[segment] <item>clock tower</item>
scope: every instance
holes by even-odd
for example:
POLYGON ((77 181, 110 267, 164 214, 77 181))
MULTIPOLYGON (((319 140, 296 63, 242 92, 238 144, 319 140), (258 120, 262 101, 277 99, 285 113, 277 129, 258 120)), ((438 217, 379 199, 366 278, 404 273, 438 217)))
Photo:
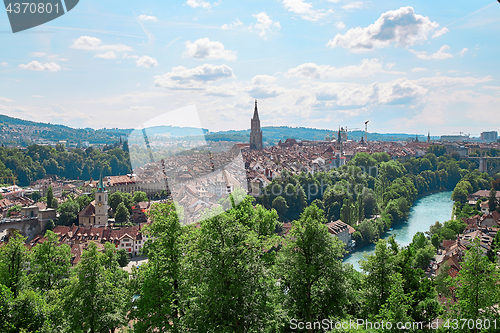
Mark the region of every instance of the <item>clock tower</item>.
POLYGON ((95 195, 95 226, 106 226, 108 221, 108 193, 105 189, 103 184, 102 175, 101 175, 95 195))

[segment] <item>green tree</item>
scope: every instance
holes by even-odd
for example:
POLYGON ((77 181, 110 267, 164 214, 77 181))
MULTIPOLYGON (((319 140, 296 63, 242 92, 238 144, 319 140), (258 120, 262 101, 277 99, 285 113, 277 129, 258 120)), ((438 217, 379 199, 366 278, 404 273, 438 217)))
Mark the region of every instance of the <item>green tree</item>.
POLYGON ((71 248, 66 244, 59 244, 59 240, 58 235, 49 230, 45 234, 46 241, 34 247, 32 251, 31 262, 31 272, 30 277, 33 287, 41 290, 46 291, 63 286, 63 282, 67 280, 69 277, 71 265, 70 261, 71 257, 71 248))
POLYGON ((489 212, 493 212, 497 209, 498 205, 498 201, 496 197, 496 191, 493 187, 490 191, 488 202, 489 208, 489 212))
POLYGON ((7 217, 10 217, 11 216, 13 212, 20 212, 21 208, 22 208, 21 205, 15 205, 11 207, 10 207, 7 212, 7 217))
POLYGON ((281 196, 277 196, 272 202, 272 206, 277 212, 281 220, 283 221, 288 211, 288 206, 285 199, 281 196))
POLYGON ((444 223, 444 228, 448 228, 454 231, 456 235, 457 234, 460 234, 464 231, 467 226, 467 225, 464 221, 460 220, 449 220, 444 223))
MULTIPOLYGON (((392 322, 394 326, 398 323, 405 323, 413 321, 410 314, 411 308, 411 295, 405 294, 403 287, 405 282, 401 274, 396 272, 389 277, 389 295, 386 302, 381 307, 378 316, 379 319, 388 322, 392 322)), ((384 330, 388 332, 398 331, 394 329, 384 330)))
POLYGON ((343 315, 343 307, 345 303, 343 267, 341 261, 344 252, 343 248, 344 244, 337 238, 330 235, 327 230, 324 212, 315 206, 308 206, 301 215, 300 219, 292 224, 292 230, 284 248, 280 251, 278 265, 278 274, 282 291, 284 308, 288 310, 288 316, 297 320, 311 322, 325 318, 343 315))
POLYGON ((268 259, 272 259, 272 254, 263 253, 263 249, 272 246, 266 242, 277 224, 276 213, 272 216, 256 214, 251 204, 250 199, 246 199, 235 208, 203 221, 200 229, 192 228, 187 244, 191 249, 190 253, 182 259, 189 276, 189 297, 192 301, 184 322, 188 327, 186 331, 191 330, 201 332, 257 332, 272 325, 274 315, 271 294, 276 282, 271 279, 268 259))
MULTIPOLYGON (((498 304, 499 287, 497 283, 499 276, 495 264, 489 262, 487 258, 482 256, 483 252, 478 238, 473 241, 472 247, 466 253, 464 262, 461 265, 461 269, 457 277, 454 282, 455 290, 458 301, 454 306, 453 309, 458 318, 471 319, 475 321, 479 319, 493 318, 496 314, 495 304, 498 304)), ((477 333, 477 327, 473 330, 477 333)))
POLYGON ((148 201, 148 198, 146 193, 141 191, 137 191, 134 193, 133 200, 136 203, 140 202, 144 202, 148 201))
POLYGON ((55 225, 54 220, 50 219, 52 220, 49 220, 46 224, 44 232, 48 231, 48 230, 52 231, 55 227, 55 225))
POLYGON ((352 225, 356 225, 357 215, 357 210, 355 205, 351 203, 351 201, 347 198, 345 199, 344 199, 342 207, 340 211, 340 216, 342 221, 347 224, 352 225))
POLYGON ((4 285, 0 283, 0 332, 10 332, 16 328, 12 322, 11 309, 12 305, 13 297, 11 290, 4 285))
POLYGON ((118 206, 115 215, 115 221, 119 223, 127 222, 129 218, 130 214, 125 205, 122 201, 118 206))
MULTIPOLYGON (((56 331, 54 325, 51 325, 50 320, 52 316, 51 306, 47 303, 47 298, 42 293, 32 290, 27 289, 22 291, 16 299, 12 301, 11 314, 12 322, 15 329, 9 332, 52 332, 56 331)), ((62 325, 59 325, 57 330, 61 331, 62 325)))
POLYGON ((360 265, 363 270, 367 274, 364 280, 365 284, 367 308, 368 312, 372 314, 377 314, 382 305, 385 304, 390 294, 390 277, 395 271, 395 257, 389 243, 385 239, 380 239, 377 243, 375 249, 375 253, 369 256, 360 261, 360 265))
POLYGON ((432 153, 437 157, 443 156, 446 152, 446 147, 442 145, 431 145, 427 148, 427 152, 430 153, 432 153))
POLYGON ((80 196, 76 199, 76 201, 79 206, 79 211, 83 210, 83 209, 91 203, 91 200, 89 196, 85 194, 84 194, 80 196))
POLYGON ((110 207, 116 215, 116 211, 119 204, 123 202, 122 193, 117 191, 110 195, 108 199, 108 203, 110 207))
POLYGON ((74 201, 70 197, 58 207, 57 210, 59 213, 58 224, 68 226, 77 222, 78 220, 78 214, 80 210, 80 208, 78 202, 74 201))
POLYGON ((469 182, 465 182, 470 186, 468 186, 462 182, 461 182, 457 184, 452 193, 452 199, 459 202, 464 203, 466 202, 469 194, 470 194, 469 189, 472 190, 472 187, 469 182))
POLYGON ((47 207, 50 208, 57 208, 53 206, 53 202, 55 198, 54 197, 53 193, 53 189, 51 185, 49 185, 46 196, 47 207))
POLYGON ((118 263, 120 266, 121 267, 126 267, 130 261, 129 255, 125 249, 120 249, 118 252, 118 263))
POLYGON ((126 303, 123 298, 129 296, 126 291, 114 285, 112 281, 113 277, 112 272, 103 265, 104 255, 99 252, 95 243, 91 242, 81 256, 81 260, 75 269, 75 275, 68 288, 68 295, 65 301, 65 310, 70 326, 71 331, 76 332, 89 332, 93 333, 114 331, 118 327, 126 323, 126 303))
POLYGON ((12 291, 14 298, 18 296, 25 280, 28 256, 27 248, 25 246, 26 237, 24 237, 17 231, 15 231, 6 244, 0 247, 0 284, 4 285, 12 291))
POLYGON ((36 191, 31 194, 31 199, 36 202, 38 202, 38 201, 41 197, 40 193, 38 192, 40 191, 36 191))
POLYGON ((183 270, 181 265, 182 253, 182 231, 174 204, 154 204, 148 212, 152 222, 143 231, 148 235, 149 239, 145 245, 145 251, 148 255, 148 262, 142 265, 139 274, 141 282, 139 292, 140 296, 135 303, 135 308, 132 315, 137 321, 134 328, 141 332, 182 332, 180 320, 183 313, 181 294, 181 283, 183 279, 183 270))

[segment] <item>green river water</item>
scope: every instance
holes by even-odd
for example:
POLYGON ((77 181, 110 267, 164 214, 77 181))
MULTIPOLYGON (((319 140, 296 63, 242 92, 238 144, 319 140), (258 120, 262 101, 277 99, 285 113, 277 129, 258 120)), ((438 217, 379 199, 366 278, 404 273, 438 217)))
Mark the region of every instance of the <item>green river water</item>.
MULTIPOLYGON (((409 215, 408 221, 397 225, 393 226, 393 230, 384 234, 383 238, 387 239, 394 234, 396 235, 396 241, 402 246, 406 246, 411 243, 414 235, 418 232, 424 232, 429 230, 429 226, 438 221, 442 223, 451 219, 451 215, 453 206, 453 202, 451 199, 451 191, 446 191, 432 194, 419 199, 414 203, 409 215)), ((345 257, 343 262, 352 264, 356 270, 361 270, 358 261, 362 259, 364 254, 372 254, 375 249, 375 244, 370 244, 358 249, 345 257)))

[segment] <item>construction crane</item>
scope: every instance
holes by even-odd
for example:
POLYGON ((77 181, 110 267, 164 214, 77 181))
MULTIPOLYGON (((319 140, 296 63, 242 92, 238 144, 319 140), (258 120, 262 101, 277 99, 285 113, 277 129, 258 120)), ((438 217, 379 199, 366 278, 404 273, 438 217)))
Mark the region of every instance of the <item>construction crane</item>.
POLYGON ((12 176, 6 177, 0 177, 0 179, 8 179, 12 180, 13 185, 15 186, 16 184, 17 177, 13 175, 12 176))
POLYGON ((369 122, 369 120, 365 122, 365 143, 369 142, 367 140, 367 125, 369 122))
POLYGON ((12 181, 14 189, 13 188, 14 197, 16 197, 16 192, 15 188, 16 182, 17 177, 14 175, 13 175, 9 177, 0 177, 0 179, 8 179, 12 181))

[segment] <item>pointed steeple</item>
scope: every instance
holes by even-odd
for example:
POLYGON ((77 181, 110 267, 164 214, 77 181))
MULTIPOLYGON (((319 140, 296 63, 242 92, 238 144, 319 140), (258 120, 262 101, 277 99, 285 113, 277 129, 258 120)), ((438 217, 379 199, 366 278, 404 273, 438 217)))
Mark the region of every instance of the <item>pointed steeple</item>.
POLYGON ((103 179, 102 175, 102 171, 101 169, 100 177, 98 185, 98 192, 103 192, 104 190, 103 179))
POLYGON ((260 122, 258 114, 257 100, 255 100, 255 105, 253 118, 251 120, 250 142, 250 149, 255 150, 261 150, 263 149, 262 138, 262 132, 260 126, 260 122))
POLYGON ((429 144, 430 140, 430 130, 428 133, 427 141, 429 144))
POLYGON ((259 120, 258 111, 257 103, 257 99, 255 99, 255 105, 253 119, 255 120, 259 120))

